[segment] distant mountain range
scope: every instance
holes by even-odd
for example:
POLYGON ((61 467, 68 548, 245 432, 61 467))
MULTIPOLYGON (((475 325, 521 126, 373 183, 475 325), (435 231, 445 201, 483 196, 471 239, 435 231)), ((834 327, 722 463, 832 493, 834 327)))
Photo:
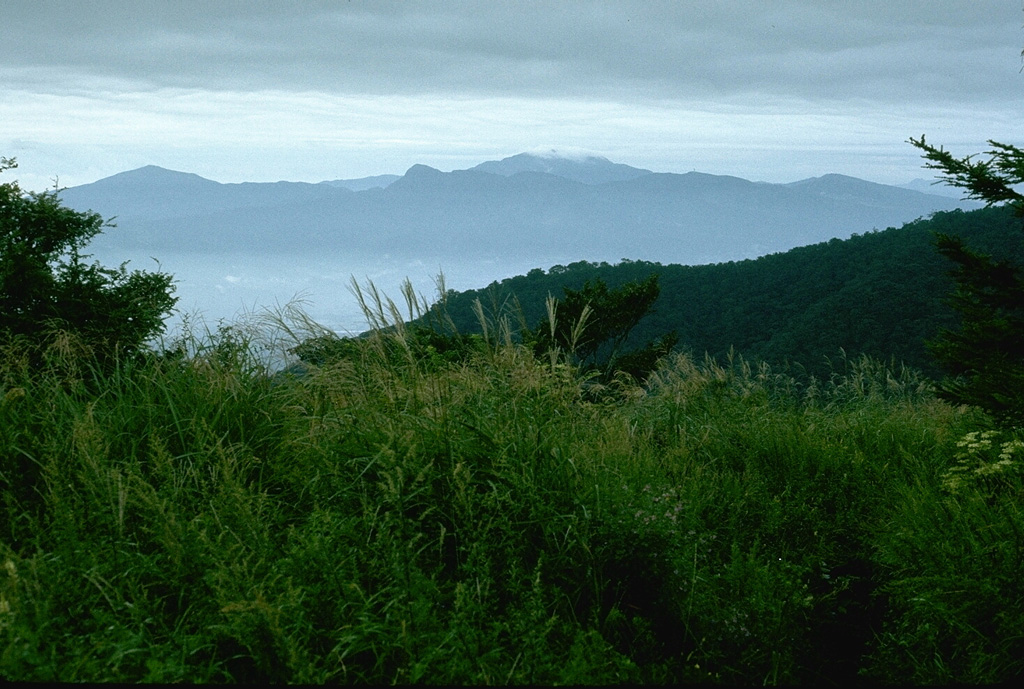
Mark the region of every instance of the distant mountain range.
POLYGON ((404 174, 311 183, 292 182, 221 184, 193 174, 148 166, 63 191, 62 199, 70 207, 116 217, 117 228, 95 240, 104 247, 151 251, 257 252, 472 257, 513 255, 545 261, 641 259, 692 265, 750 258, 827 240, 899 225, 937 211, 978 207, 974 202, 832 174, 787 184, 771 184, 705 173, 656 173, 592 156, 568 157, 525 153, 448 173, 416 164, 404 174))

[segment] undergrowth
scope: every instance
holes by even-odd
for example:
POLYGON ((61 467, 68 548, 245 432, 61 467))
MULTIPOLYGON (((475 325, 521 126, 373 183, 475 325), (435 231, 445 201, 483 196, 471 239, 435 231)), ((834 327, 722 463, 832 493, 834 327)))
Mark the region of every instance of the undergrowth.
POLYGON ((1024 673, 1024 591, 1020 582, 1024 531, 1019 430, 994 436, 985 416, 938 400, 923 377, 868 359, 844 361, 830 381, 802 381, 738 360, 718 362, 674 354, 643 384, 624 378, 596 387, 557 354, 541 359, 500 333, 460 342, 459 352, 425 356, 421 344, 378 299, 378 321, 368 337, 347 340, 339 355, 294 375, 271 374, 262 346, 273 337, 302 341, 303 323, 223 328, 155 353, 99 368, 71 339, 51 343, 42 368, 29 367, 22 344, 7 342, 0 358, 0 675, 14 681, 566 684, 701 682, 791 684, 999 682, 1024 673))

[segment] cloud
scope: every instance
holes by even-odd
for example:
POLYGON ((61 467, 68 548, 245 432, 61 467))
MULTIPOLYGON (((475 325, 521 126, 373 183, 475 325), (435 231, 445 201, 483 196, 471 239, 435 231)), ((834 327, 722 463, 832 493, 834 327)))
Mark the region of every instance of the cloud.
POLYGON ((87 76, 124 80, 143 88, 198 88, 212 90, 279 90, 378 95, 461 94, 476 97, 499 96, 628 99, 714 98, 758 95, 844 101, 854 97, 898 102, 909 97, 938 100, 999 98, 1009 75, 1018 69, 1021 11, 1006 4, 960 1, 823 3, 818 0, 793 0, 764 4, 636 0, 632 2, 384 2, 237 2, 195 3, 143 2, 70 3, 30 0, 6 9, 0 38, 6 47, 5 66, 42 73, 67 85, 87 76))
POLYGON ((553 147, 547 146, 539 146, 527 149, 524 152, 543 158, 561 158, 573 160, 582 161, 595 157, 600 158, 605 157, 602 152, 580 147, 564 146, 553 147))

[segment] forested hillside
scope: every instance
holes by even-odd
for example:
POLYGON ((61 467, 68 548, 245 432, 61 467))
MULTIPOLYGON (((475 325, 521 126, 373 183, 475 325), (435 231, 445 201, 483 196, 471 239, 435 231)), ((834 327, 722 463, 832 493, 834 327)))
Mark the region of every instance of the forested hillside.
POLYGON ((891 358, 934 375, 939 373, 924 344, 943 328, 955 326, 955 315, 945 302, 953 286, 948 274, 951 264, 934 249, 936 233, 958 235, 983 251, 995 250, 1014 259, 1024 259, 1020 241, 1007 241, 1019 235, 1020 223, 1008 208, 991 208, 968 212, 944 212, 902 226, 808 246, 751 260, 699 266, 664 265, 650 262, 624 260, 618 264, 578 262, 496 282, 483 289, 449 294, 444 304, 460 332, 478 332, 480 327, 472 305, 477 298, 491 317, 508 316, 513 325, 523 320, 532 327, 545 317, 545 300, 548 294, 561 298, 563 287, 577 289, 588 280, 600 279, 612 287, 658 274, 662 292, 653 312, 633 330, 632 342, 645 342, 673 330, 679 335, 679 347, 699 356, 708 353, 721 360, 732 348, 738 353, 777 365, 790 363, 820 376, 830 370, 827 358, 865 354, 887 360, 891 358))

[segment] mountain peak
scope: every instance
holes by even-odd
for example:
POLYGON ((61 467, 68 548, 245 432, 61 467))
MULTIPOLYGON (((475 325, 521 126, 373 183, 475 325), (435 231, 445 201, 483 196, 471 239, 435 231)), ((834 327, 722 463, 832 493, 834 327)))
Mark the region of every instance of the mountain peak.
POLYGON ((147 187, 172 185, 177 186, 185 184, 194 186, 205 185, 217 185, 220 184, 193 173, 181 172, 164 168, 154 165, 147 165, 139 168, 123 172, 99 180, 93 184, 104 185, 114 184, 119 185, 143 185, 147 187))
POLYGON ((603 157, 585 153, 563 153, 555 149, 539 153, 525 152, 496 161, 488 161, 475 166, 470 170, 505 176, 510 176, 525 172, 544 173, 591 185, 630 180, 650 174, 650 170, 636 168, 623 164, 614 163, 603 157))
POLYGON ((409 168, 405 174, 405 177, 410 178, 434 176, 444 174, 438 169, 422 164, 415 164, 409 168))

